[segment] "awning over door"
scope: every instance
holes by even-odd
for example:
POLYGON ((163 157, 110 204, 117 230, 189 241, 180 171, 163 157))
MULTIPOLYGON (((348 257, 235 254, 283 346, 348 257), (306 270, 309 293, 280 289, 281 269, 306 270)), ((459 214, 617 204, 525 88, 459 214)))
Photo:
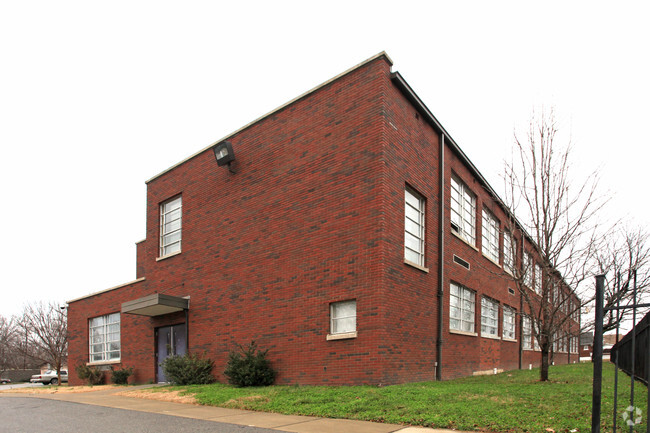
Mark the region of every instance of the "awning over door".
POLYGON ((156 293, 135 300, 122 303, 121 312, 127 314, 133 314, 147 316, 157 316, 172 313, 189 309, 189 299, 156 293))

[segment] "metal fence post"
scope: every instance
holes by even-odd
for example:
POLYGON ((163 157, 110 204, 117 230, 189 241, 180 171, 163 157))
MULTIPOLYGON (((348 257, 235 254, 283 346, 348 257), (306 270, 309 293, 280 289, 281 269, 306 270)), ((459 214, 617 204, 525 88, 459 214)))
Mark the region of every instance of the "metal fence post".
POLYGON ((602 382, 602 366, 603 344, 603 323, 604 301, 604 275, 598 275, 596 278, 595 317, 594 345, 593 362, 593 383, 592 406, 592 420, 591 433, 600 433, 601 404, 602 382))

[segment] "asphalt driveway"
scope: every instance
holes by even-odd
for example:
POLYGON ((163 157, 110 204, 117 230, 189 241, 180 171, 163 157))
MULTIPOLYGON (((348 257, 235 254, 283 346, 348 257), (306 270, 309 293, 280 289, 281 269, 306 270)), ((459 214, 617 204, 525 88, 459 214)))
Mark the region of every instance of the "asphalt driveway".
POLYGON ((85 432, 102 433, 128 432, 147 433, 175 433, 184 432, 201 433, 205 432, 232 433, 278 433, 274 430, 166 415, 68 402, 26 397, 2 397, 0 401, 0 432, 43 433, 41 432, 56 433, 85 432))

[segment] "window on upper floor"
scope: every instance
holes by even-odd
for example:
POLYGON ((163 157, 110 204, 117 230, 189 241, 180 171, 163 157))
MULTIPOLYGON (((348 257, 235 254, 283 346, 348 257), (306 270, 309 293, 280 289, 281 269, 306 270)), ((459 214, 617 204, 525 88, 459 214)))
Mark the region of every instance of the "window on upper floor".
POLYGON ((159 257, 164 257, 177 252, 181 252, 182 206, 182 196, 177 197, 165 202, 160 205, 160 248, 159 257))
POLYGON ((450 288, 450 329, 465 332, 475 332, 475 292, 458 284, 451 283, 450 288))
POLYGON ((533 289, 533 262, 532 257, 529 253, 525 253, 523 267, 524 265, 524 284, 529 288, 533 289))
POLYGON ((476 243, 476 198, 466 185, 455 176, 451 176, 451 203, 450 207, 451 209, 450 215, 452 232, 464 239, 474 247, 476 243))
POLYGON ((425 202, 423 197, 410 188, 405 188, 405 233, 404 256, 405 260, 423 267, 425 266, 425 202))
POLYGON ((511 235, 507 230, 504 233, 504 260, 503 258, 504 269, 512 275, 515 276, 515 269, 516 245, 511 235))
POLYGON ((542 294, 542 280, 543 282, 542 273, 542 269, 540 265, 536 263, 535 264, 535 272, 534 291, 538 294, 542 294))
POLYGON ((120 313, 114 313, 112 314, 96 317, 89 320, 89 359, 90 363, 97 362, 116 361, 120 360, 120 352, 121 348, 120 335, 120 313))
POLYGON ((481 300, 481 336, 498 337, 498 328, 499 306, 497 302, 484 296, 481 300))
POLYGON ((493 214, 484 208, 482 214, 482 248, 483 254, 496 263, 499 264, 499 222, 493 214))
POLYGON ((357 315, 356 304, 356 300, 347 300, 349 301, 336 302, 330 304, 330 334, 334 335, 339 334, 356 333, 356 321, 357 315))
POLYGON ((516 316, 516 312, 512 307, 503 306, 503 323, 502 327, 503 329, 502 336, 504 339, 515 340, 516 338, 516 324, 515 320, 516 316))

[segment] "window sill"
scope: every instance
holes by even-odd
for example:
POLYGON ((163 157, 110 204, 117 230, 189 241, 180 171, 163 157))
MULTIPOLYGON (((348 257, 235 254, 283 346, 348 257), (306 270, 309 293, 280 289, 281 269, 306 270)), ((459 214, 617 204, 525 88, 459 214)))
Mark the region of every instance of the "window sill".
POLYGON ((469 336, 474 336, 474 337, 478 336, 478 334, 474 332, 470 332, 457 330, 450 329, 449 332, 451 334, 455 334, 469 336))
POLYGON ((485 335, 481 334, 481 337, 484 338, 496 340, 501 340, 501 338, 499 336, 495 335, 491 335, 487 334, 485 335))
POLYGON ((117 364, 121 363, 121 359, 116 360, 104 361, 87 362, 86 365, 89 366, 95 366, 108 365, 117 364))
POLYGON ((483 257, 485 258, 495 265, 499 268, 501 269, 502 268, 500 264, 491 257, 483 252, 482 253, 483 257))
POLYGON ((404 262, 405 264, 415 268, 426 273, 429 273, 429 268, 424 267, 412 262, 405 259, 404 258, 404 262))
POLYGON ((478 252, 479 251, 477 247, 473 245, 466 239, 458 233, 453 230, 451 230, 451 234, 455 236, 455 237, 459 239, 473 249, 478 252))
POLYGON ((519 341, 517 339, 513 339, 505 338, 505 337, 501 339, 505 342, 511 342, 515 343, 519 341))
POLYGON ((337 340, 350 339, 357 338, 357 332, 355 331, 353 332, 344 333, 336 334, 328 334, 326 338, 327 341, 337 340))
POLYGON ((165 256, 159 257, 156 258, 156 262, 157 261, 165 260, 165 259, 173 257, 182 253, 182 251, 177 251, 179 252, 172 253, 165 256))

